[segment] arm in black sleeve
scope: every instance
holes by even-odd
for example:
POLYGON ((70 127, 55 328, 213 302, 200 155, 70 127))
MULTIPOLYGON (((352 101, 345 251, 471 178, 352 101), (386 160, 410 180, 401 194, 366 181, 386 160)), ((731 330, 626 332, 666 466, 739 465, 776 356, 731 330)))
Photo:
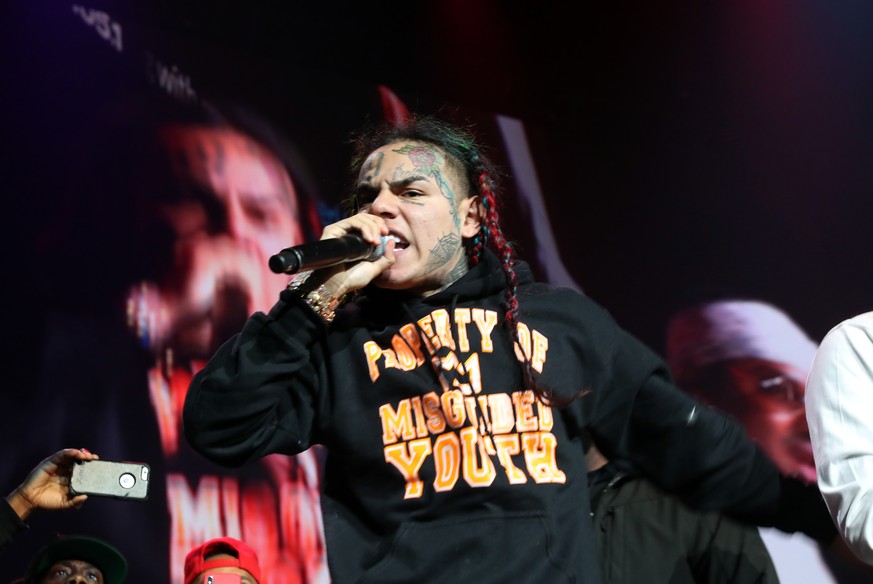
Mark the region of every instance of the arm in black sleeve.
POLYGON ((326 333, 324 323, 291 293, 285 292, 269 314, 257 313, 249 319, 240 333, 226 342, 194 377, 187 392, 183 413, 185 436, 192 447, 211 461, 227 466, 238 466, 275 452, 295 454, 311 447, 317 414, 320 385, 318 370, 318 341, 326 333))
POLYGON ((5 498, 0 503, 0 551, 7 547, 17 533, 27 529, 27 525, 17 514, 5 498))
POLYGON ((678 495, 689 505, 702 510, 717 510, 751 514, 768 526, 775 521, 779 499, 780 484, 778 471, 756 444, 748 440, 741 426, 726 416, 698 402, 675 387, 663 369, 648 376, 633 397, 624 429, 606 457, 627 460, 666 490, 678 495))
POLYGON ((675 493, 691 506, 703 510, 718 510, 759 526, 774 526, 786 532, 801 531, 821 541, 828 541, 835 533, 832 522, 828 521, 823 499, 815 486, 781 475, 775 465, 747 435, 741 425, 724 413, 704 405, 678 388, 662 360, 630 335, 620 331, 612 357, 609 394, 613 392, 625 401, 606 399, 597 407, 600 418, 592 430, 596 443, 606 440, 604 452, 608 458, 627 460, 665 490, 675 493), (627 387, 636 388, 628 393, 627 387))

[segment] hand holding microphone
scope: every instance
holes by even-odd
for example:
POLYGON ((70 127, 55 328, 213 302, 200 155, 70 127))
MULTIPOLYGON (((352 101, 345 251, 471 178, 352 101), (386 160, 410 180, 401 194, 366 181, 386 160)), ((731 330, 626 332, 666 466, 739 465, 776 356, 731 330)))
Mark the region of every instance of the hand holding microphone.
POLYGON ((316 269, 354 261, 375 261, 383 256, 389 236, 382 235, 380 244, 375 246, 367 242, 358 232, 350 232, 340 237, 324 239, 316 242, 303 244, 284 249, 269 258, 269 267, 273 272, 279 274, 283 273, 292 274, 302 271, 316 269))
POLYGON ((308 287, 315 286, 323 294, 338 298, 362 288, 370 283, 394 263, 394 249, 396 238, 390 234, 384 218, 363 211, 325 227, 321 240, 285 249, 270 258, 270 267, 273 272, 292 274, 302 271, 308 287))

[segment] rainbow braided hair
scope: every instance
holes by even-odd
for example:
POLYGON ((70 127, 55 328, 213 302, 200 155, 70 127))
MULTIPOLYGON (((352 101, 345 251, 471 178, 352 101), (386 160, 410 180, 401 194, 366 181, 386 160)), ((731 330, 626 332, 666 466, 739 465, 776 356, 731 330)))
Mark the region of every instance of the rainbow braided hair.
MULTIPOLYGON (((366 128, 355 137, 355 154, 352 160, 352 170, 357 171, 371 152, 387 144, 399 141, 415 141, 431 144, 441 149, 446 155, 447 162, 467 178, 469 196, 480 196, 483 210, 480 232, 467 244, 467 253, 471 266, 479 262, 486 248, 491 249, 500 259, 507 284, 504 300, 504 323, 515 347, 520 347, 517 291, 518 279, 515 269, 515 255, 512 244, 507 240, 500 226, 498 196, 501 173, 497 167, 482 151, 471 132, 433 117, 413 115, 398 124, 386 123, 366 128)), ((521 361, 524 388, 532 390, 541 401, 548 404, 554 401, 550 390, 536 383, 529 358, 521 361)), ((348 211, 353 212, 359 207, 354 199, 349 199, 346 206, 348 211)))

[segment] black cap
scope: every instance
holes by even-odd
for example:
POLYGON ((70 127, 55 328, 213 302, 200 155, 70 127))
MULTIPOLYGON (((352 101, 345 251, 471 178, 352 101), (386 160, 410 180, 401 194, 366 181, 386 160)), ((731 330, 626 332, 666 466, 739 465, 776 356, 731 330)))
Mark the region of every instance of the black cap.
POLYGON ((40 550, 31 562, 28 568, 25 580, 27 584, 37 584, 51 566, 57 562, 65 560, 79 560, 88 562, 101 570, 105 584, 123 584, 127 571, 127 561, 118 549, 104 541, 93 537, 75 535, 61 537, 40 550))

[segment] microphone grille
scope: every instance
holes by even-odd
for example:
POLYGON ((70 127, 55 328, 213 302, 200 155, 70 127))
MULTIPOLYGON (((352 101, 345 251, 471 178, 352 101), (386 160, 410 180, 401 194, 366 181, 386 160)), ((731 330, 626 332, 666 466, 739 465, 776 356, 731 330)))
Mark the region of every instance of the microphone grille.
POLYGON ((385 236, 383 235, 380 240, 380 243, 372 248, 372 250, 365 259, 367 261, 375 261, 381 258, 384 254, 387 243, 389 236, 385 236))

